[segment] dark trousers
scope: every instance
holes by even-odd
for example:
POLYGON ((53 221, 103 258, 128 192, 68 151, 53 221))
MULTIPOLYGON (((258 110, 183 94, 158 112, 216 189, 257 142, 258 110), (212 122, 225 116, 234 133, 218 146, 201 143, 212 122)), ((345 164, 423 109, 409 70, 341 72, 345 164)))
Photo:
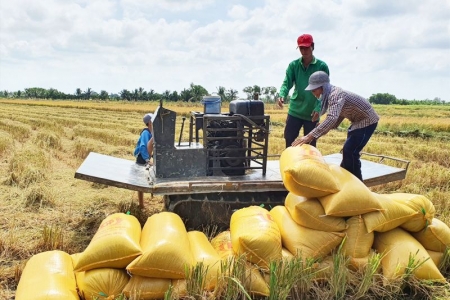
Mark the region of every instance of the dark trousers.
POLYGON ((360 157, 360 153, 369 140, 375 130, 378 124, 376 123, 360 129, 356 129, 348 132, 347 138, 343 148, 343 158, 340 166, 352 173, 354 175, 362 181, 361 164, 360 157))
POLYGON ((144 165, 146 164, 146 162, 141 155, 142 154, 138 154, 137 158, 136 159, 136 163, 144 165))
MULTIPOLYGON (((286 124, 284 132, 284 136, 286 143, 286 148, 288 148, 294 141, 299 135, 301 129, 303 126, 303 130, 305 136, 306 135, 312 131, 316 126, 318 121, 314 122, 310 121, 301 119, 296 117, 294 117, 288 114, 286 121, 286 124)), ((311 145, 315 147, 316 147, 316 141, 315 139, 309 144, 311 145)))

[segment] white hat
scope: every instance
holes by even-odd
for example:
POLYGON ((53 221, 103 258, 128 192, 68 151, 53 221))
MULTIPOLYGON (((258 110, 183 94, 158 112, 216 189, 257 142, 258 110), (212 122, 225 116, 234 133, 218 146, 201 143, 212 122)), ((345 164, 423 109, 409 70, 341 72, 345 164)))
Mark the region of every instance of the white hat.
POLYGON ((304 89, 307 90, 313 90, 318 88, 324 85, 325 84, 331 82, 327 73, 323 71, 316 71, 310 76, 309 81, 309 85, 304 89))
POLYGON ((149 113, 147 114, 143 117, 143 120, 144 124, 148 125, 147 124, 152 121, 153 114, 149 113))

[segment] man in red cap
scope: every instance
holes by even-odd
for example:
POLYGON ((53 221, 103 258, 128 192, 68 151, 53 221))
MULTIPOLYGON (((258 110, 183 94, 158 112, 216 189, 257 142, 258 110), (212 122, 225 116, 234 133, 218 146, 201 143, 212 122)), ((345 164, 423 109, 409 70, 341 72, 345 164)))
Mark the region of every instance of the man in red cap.
MULTIPOLYGON (((278 101, 278 106, 283 108, 284 100, 288 95, 292 87, 295 86, 293 94, 290 98, 288 114, 284 132, 284 136, 286 144, 286 148, 290 146, 298 136, 302 127, 305 135, 311 132, 316 126, 319 119, 320 105, 320 100, 316 99, 311 93, 304 90, 308 85, 308 79, 315 71, 323 71, 329 74, 329 70, 327 64, 313 56, 314 44, 313 37, 309 34, 301 34, 296 41, 301 55, 300 59, 296 59, 290 63, 286 71, 286 75, 280 89, 278 101)), ((309 144, 316 146, 315 140, 309 144)))

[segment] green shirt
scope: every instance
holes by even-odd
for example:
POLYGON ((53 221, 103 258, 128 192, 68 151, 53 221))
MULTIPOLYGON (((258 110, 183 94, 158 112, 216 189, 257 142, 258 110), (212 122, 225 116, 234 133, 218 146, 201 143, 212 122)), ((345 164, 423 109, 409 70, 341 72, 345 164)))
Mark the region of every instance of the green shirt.
POLYGON ((325 71, 329 76, 329 70, 326 63, 313 57, 313 60, 306 69, 303 67, 302 58, 292 61, 289 65, 286 71, 286 75, 279 93, 280 97, 284 98, 288 95, 291 88, 295 85, 295 88, 293 94, 290 99, 288 114, 301 119, 311 121, 311 113, 314 111, 320 112, 320 103, 310 91, 305 91, 305 89, 308 85, 308 81, 311 74, 317 71, 325 71))

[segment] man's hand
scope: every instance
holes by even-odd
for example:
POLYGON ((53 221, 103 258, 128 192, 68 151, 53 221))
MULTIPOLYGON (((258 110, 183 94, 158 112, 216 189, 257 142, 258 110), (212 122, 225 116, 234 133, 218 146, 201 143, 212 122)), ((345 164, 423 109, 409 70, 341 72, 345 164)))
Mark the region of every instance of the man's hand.
POLYGON ((314 138, 311 136, 307 135, 299 139, 297 139, 290 145, 295 146, 300 146, 304 144, 308 144, 312 141, 313 141, 314 138))
POLYGON ((312 121, 313 122, 317 122, 315 121, 319 120, 319 118, 320 116, 318 112, 314 111, 311 113, 312 121))
POLYGON ((277 103, 277 105, 281 108, 282 108, 284 103, 284 99, 281 97, 279 97, 277 103))

